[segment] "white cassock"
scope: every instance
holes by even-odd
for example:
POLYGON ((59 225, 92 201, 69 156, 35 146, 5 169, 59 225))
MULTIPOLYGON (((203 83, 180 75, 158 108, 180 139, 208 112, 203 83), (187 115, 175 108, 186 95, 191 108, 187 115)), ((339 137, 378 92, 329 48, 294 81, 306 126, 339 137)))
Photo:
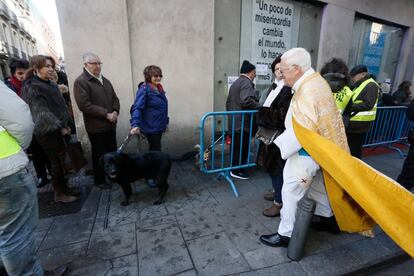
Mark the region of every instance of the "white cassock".
MULTIPOLYGON (((294 132, 292 122, 292 104, 287 113, 285 120, 285 125, 286 129, 280 136, 276 138, 274 142, 280 149, 282 158, 287 160, 283 172, 283 177, 284 181, 282 189, 282 196, 283 206, 280 213, 281 221, 277 232, 281 235, 291 237, 295 221, 295 217, 298 203, 307 193, 307 197, 316 201, 316 205, 315 214, 326 217, 334 216, 330 205, 326 190, 324 185, 323 176, 319 166, 302 148, 294 132)), ((295 84, 293 88, 314 71, 310 69, 295 84)))

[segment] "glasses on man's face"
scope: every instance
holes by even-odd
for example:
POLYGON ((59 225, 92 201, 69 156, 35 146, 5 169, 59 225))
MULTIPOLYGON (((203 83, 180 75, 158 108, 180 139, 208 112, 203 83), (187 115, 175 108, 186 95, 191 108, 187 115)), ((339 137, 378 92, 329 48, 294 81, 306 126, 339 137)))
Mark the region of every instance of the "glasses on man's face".
POLYGON ((159 75, 157 74, 152 76, 155 78, 163 78, 163 75, 159 75))
POLYGON ((103 63, 101 62, 88 62, 88 64, 96 66, 102 66, 103 63))

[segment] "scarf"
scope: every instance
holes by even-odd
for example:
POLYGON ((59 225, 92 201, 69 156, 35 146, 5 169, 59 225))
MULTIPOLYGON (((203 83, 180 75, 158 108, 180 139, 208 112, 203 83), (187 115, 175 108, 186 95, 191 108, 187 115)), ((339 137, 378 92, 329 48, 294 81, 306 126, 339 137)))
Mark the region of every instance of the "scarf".
POLYGON ((21 91, 22 85, 22 81, 18 80, 13 74, 10 78, 10 82, 12 86, 16 89, 16 93, 20 98, 21 96, 21 91))

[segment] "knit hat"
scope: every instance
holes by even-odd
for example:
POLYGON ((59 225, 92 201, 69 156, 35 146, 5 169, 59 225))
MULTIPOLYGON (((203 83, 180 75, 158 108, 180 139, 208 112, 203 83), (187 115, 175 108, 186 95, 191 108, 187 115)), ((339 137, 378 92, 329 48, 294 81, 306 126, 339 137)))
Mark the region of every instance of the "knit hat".
POLYGON ((358 65, 353 68, 352 69, 350 72, 350 76, 353 77, 358 74, 360 73, 367 72, 368 72, 367 66, 363 65, 358 65))
POLYGON ((244 60, 241 67, 240 72, 241 73, 243 74, 248 73, 256 69, 256 67, 248 61, 246 60, 244 60))

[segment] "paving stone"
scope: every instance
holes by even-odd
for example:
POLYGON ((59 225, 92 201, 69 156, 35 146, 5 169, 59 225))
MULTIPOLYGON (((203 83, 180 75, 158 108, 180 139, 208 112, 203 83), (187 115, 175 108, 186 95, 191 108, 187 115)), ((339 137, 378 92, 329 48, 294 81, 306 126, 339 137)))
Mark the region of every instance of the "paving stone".
POLYGON ((137 254, 132 254, 130 255, 124 256, 113 259, 112 258, 112 263, 113 267, 118 268, 130 266, 137 266, 138 264, 137 254))
POLYGON ((132 254, 136 252, 135 225, 133 222, 132 224, 122 225, 115 227, 106 228, 104 232, 92 235, 89 246, 88 251, 88 255, 93 257, 97 257, 103 259, 111 259, 117 257, 132 254))
POLYGON ((174 215, 166 215, 168 216, 159 217, 151 219, 149 219, 141 221, 140 227, 144 228, 148 228, 162 224, 169 224, 176 223, 177 221, 174 215))
POLYGON ((139 271, 139 275, 170 275, 193 269, 192 263, 181 234, 180 230, 176 224, 164 224, 148 228, 139 228, 137 232, 138 243, 139 271))
POLYGON ((290 261, 287 255, 287 249, 279 247, 275 248, 263 245, 260 248, 244 253, 243 254, 248 263, 252 269, 259 269, 280 264, 285 263, 290 261))
POLYGON ((249 270, 249 266, 241 254, 224 233, 217 233, 211 235, 192 240, 187 242, 188 247, 198 274, 199 275, 224 275, 233 273, 237 273, 249 270))
POLYGON ((101 190, 97 191, 98 190, 92 190, 83 205, 81 211, 83 212, 88 211, 86 212, 96 213, 98 208, 102 191, 101 190))
POLYGON ((169 214, 175 214, 177 211, 186 209, 190 208, 190 209, 194 206, 191 204, 191 200, 187 198, 185 198, 181 200, 176 200, 172 201, 168 200, 165 201, 164 205, 167 210, 169 214))
POLYGON ((197 276, 197 274, 195 270, 190 270, 188 271, 183 272, 181 273, 173 275, 175 276, 197 276))
POLYGON ((72 275, 76 276, 95 275, 106 275, 106 273, 112 269, 112 266, 110 261, 108 260, 104 260, 87 256, 88 257, 79 257, 70 263, 68 266, 70 270, 69 274, 72 276, 72 275))
POLYGON ((86 241, 82 242, 64 246, 46 250, 39 251, 37 255, 42 265, 46 269, 53 269, 59 266, 67 264, 75 260, 79 257, 85 258, 86 252, 88 242, 86 241))
POLYGON ((333 235, 325 232, 319 232, 311 230, 308 233, 308 234, 305 246, 304 253, 305 256, 316 254, 330 249, 333 248, 333 244, 328 241, 327 236, 333 235))
POLYGON ((286 275, 293 276, 299 275, 298 276, 310 275, 306 272, 305 272, 299 264, 295 262, 291 262, 289 263, 285 263, 278 265, 270 267, 257 270, 249 271, 250 272, 241 273, 240 276, 275 276, 279 275, 282 276, 286 275))
POLYGON ((111 227, 119 225, 135 223, 139 219, 138 212, 138 207, 136 202, 132 202, 127 206, 121 206, 118 201, 112 201, 111 204, 110 210, 108 216, 108 227, 111 227))
POLYGON ((176 213, 176 217, 182 231, 185 240, 188 240, 207 235, 223 231, 222 225, 221 224, 217 217, 220 214, 212 207, 204 207, 200 206, 190 211, 180 211, 176 213))
POLYGON ((136 267, 122 267, 120 268, 112 268, 108 270, 105 274, 105 276, 133 276, 138 275, 138 268, 136 267))
POLYGON ((395 252, 403 250, 395 243, 395 242, 384 233, 380 233, 376 238, 381 244, 391 251, 395 252))
POLYGON ((113 267, 108 271, 106 275, 121 275, 126 276, 131 275, 138 275, 138 265, 137 254, 132 254, 134 255, 130 255, 117 258, 112 260, 112 265, 113 267))
POLYGON ((68 215, 61 216, 56 218, 55 221, 47 234, 45 239, 41 246, 41 250, 47 249, 60 246, 89 240, 92 229, 94 222, 94 217, 92 217, 87 213, 80 212, 76 214, 68 215))
POLYGON ((242 204, 239 204, 232 207, 223 208, 217 207, 216 210, 219 210, 220 214, 219 219, 223 228, 230 239, 241 252, 245 252, 253 250, 258 248, 262 246, 259 240, 259 236, 267 232, 267 229, 254 218, 242 204))
POLYGON ((160 204, 162 205, 153 205, 148 207, 144 209, 140 212, 140 217, 141 221, 151 219, 168 215, 168 213, 164 204, 160 204))
POLYGON ((36 231, 45 231, 49 230, 50 227, 53 223, 55 219, 54 217, 49 217, 51 218, 47 218, 39 219, 39 220, 38 224, 36 228, 36 231))
POLYGON ((48 230, 44 230, 42 231, 38 231, 34 232, 35 241, 36 253, 39 250, 40 246, 44 239, 46 235, 47 231, 48 230))
POLYGON ((359 259, 363 263, 369 263, 377 259, 382 259, 391 253, 392 251, 386 248, 379 240, 371 238, 365 238, 365 239, 352 243, 345 245, 345 248, 351 252, 353 256, 359 259))
POLYGON ((343 247, 339 247, 323 252, 324 253, 308 256, 306 256, 299 262, 302 268, 308 273, 312 275, 341 275, 349 271, 353 270, 362 264, 356 257, 354 257, 350 251, 343 247))

